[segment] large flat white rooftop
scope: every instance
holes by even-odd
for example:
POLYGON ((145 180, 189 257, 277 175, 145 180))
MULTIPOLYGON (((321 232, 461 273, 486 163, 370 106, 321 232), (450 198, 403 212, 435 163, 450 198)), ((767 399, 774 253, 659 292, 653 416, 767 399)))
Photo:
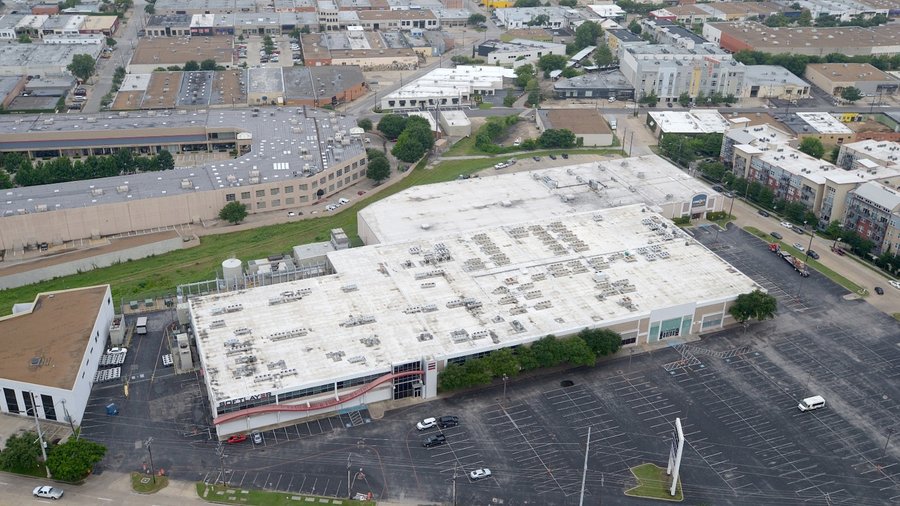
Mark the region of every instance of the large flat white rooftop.
POLYGON ((688 175, 656 154, 638 157, 587 163, 561 167, 415 186, 373 204, 359 212, 360 234, 366 243, 403 241, 422 236, 440 236, 476 228, 565 216, 581 212, 633 204, 641 204, 652 207, 665 202, 689 202, 698 194, 712 195, 716 193, 706 184, 688 175), (591 180, 596 182, 592 189, 591 180))
POLYGON ((834 116, 830 114, 822 112, 797 112, 796 115, 810 126, 814 132, 821 134, 853 134, 853 131, 834 116))
POLYGON ((855 184, 892 177, 900 175, 900 171, 892 168, 880 167, 867 170, 845 170, 821 159, 815 158, 787 145, 767 150, 758 158, 767 163, 779 167, 783 170, 792 174, 797 175, 817 184, 824 184, 826 180, 838 184, 855 184))
POLYGON ((881 161, 883 166, 890 167, 896 167, 900 166, 900 143, 889 141, 868 139, 843 145, 848 149, 855 150, 869 159, 881 161))
POLYGON ((391 366, 430 357, 441 360, 530 342, 549 334, 566 335, 589 326, 606 326, 649 317, 652 311, 675 306, 718 304, 755 288, 754 282, 659 216, 637 205, 521 222, 429 238, 336 251, 327 254, 337 274, 192 299, 190 305, 198 338, 198 350, 212 389, 212 406, 231 399, 286 392, 352 378, 389 372, 391 366))
POLYGON ((690 134, 723 133, 731 127, 730 122, 715 110, 698 110, 687 111, 652 111, 648 113, 661 129, 663 133, 690 134))

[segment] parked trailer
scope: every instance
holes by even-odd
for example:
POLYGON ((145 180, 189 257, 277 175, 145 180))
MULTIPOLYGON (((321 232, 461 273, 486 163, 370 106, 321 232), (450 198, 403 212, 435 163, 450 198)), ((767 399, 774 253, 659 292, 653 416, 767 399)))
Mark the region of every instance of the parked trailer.
POLYGON ((778 255, 795 269, 802 277, 809 277, 809 271, 806 263, 797 258, 794 257, 785 251, 781 250, 779 243, 771 243, 769 246, 769 250, 778 255))
POLYGON ((138 317, 136 325, 136 334, 143 335, 147 333, 147 321, 148 321, 147 317, 138 317))

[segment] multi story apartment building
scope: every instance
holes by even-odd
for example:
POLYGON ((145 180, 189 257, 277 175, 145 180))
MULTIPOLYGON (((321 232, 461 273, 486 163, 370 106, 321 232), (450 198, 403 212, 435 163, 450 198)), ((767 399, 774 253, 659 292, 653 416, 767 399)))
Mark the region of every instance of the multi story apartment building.
POLYGON ((699 45, 689 49, 663 45, 627 46, 620 54, 620 69, 635 89, 635 95, 639 98, 655 93, 663 102, 676 101, 681 93, 688 93, 692 98, 701 93, 708 95, 719 93, 723 95, 740 95, 745 71, 744 65, 734 60, 732 55, 712 45, 699 45))
POLYGON ((896 245, 898 238, 897 230, 900 223, 900 192, 890 186, 876 182, 871 182, 861 185, 847 195, 847 211, 843 222, 844 228, 854 230, 863 237, 872 241, 875 245, 873 253, 878 254, 888 251, 897 252, 896 245))

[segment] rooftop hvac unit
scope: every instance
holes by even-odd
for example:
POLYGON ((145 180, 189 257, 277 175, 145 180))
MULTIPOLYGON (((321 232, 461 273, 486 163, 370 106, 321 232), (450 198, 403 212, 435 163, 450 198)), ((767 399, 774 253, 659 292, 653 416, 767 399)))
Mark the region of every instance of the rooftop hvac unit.
POLYGON ((182 179, 181 184, 181 188, 184 189, 189 189, 193 188, 193 184, 191 180, 189 179, 182 179))
POLYGON ((94 188, 92 189, 91 190, 91 194, 94 196, 99 196, 104 194, 102 193, 104 193, 102 188, 94 188))
POLYGON ((47 205, 43 204, 40 204, 35 206, 35 212, 46 212, 47 210, 47 205))
POLYGON ((257 184, 260 182, 260 178, 258 176, 256 177, 250 177, 249 180, 250 184, 257 184))
POLYGON ((260 171, 258 170, 251 170, 249 174, 250 177, 254 177, 258 178, 260 175, 260 171))

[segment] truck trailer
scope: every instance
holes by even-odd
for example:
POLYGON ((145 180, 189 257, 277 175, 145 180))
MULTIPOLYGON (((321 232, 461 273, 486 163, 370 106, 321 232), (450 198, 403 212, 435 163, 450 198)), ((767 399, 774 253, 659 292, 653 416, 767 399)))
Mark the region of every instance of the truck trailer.
POLYGON ((806 263, 797 258, 794 257, 785 251, 781 249, 779 243, 770 243, 769 246, 770 251, 771 251, 779 256, 786 262, 792 266, 802 277, 809 277, 809 271, 806 263))

